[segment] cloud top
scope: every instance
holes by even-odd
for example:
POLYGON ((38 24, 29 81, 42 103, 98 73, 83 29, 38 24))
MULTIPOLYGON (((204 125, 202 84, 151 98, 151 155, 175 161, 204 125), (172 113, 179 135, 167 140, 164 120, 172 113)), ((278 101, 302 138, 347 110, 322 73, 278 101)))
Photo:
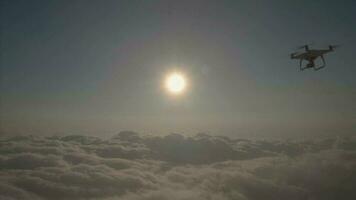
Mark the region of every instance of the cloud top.
POLYGON ((356 138, 333 138, 308 141, 260 141, 239 139, 201 134, 191 137, 187 137, 177 134, 162 136, 142 136, 133 132, 122 132, 107 140, 85 136, 41 137, 25 136, 0 139, 0 199, 10 200, 17 199, 36 199, 40 200, 49 199, 60 200, 65 199, 134 200, 169 199, 178 200, 199 199, 210 199, 225 200, 232 199, 243 200, 308 199, 312 200, 355 199, 356 195, 354 188, 356 184, 356 138))

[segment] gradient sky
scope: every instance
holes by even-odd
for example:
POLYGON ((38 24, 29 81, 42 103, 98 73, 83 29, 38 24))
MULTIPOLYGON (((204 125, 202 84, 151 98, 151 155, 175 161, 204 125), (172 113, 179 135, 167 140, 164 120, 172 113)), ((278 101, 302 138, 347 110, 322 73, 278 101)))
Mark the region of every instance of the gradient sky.
POLYGON ((212 134, 223 134, 235 137, 295 137, 355 134, 356 128, 356 13, 356 4, 354 0, 336 1, 238 1, 83 1, 49 1, 6 0, 1 2, 1 74, 0 129, 2 134, 70 134, 75 133, 107 136, 122 130, 130 130, 154 134, 159 134, 176 132, 186 134, 205 132, 212 134), (297 46, 312 42, 317 47, 323 48, 330 44, 343 44, 337 51, 326 56, 327 67, 321 71, 306 70, 300 73, 297 60, 290 60, 289 55, 297 46), (186 94, 178 98, 171 97, 162 90, 162 81, 166 73, 177 68, 189 77, 190 87, 186 94))

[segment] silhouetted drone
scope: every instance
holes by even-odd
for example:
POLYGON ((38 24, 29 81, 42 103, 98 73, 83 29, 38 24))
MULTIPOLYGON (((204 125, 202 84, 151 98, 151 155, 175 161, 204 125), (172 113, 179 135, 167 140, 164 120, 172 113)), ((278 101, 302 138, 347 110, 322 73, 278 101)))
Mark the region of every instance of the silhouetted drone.
POLYGON ((296 52, 291 54, 291 59, 299 59, 300 61, 300 69, 301 71, 308 68, 314 68, 314 70, 318 70, 324 68, 325 66, 325 60, 323 56, 325 54, 334 51, 335 48, 339 46, 340 45, 329 45, 329 49, 309 49, 309 47, 308 45, 304 45, 298 48, 301 49, 305 48, 305 52, 296 52), (319 66, 315 66, 315 62, 314 62, 319 56, 322 60, 323 64, 319 66), (304 60, 308 61, 308 65, 307 63, 304 67, 302 66, 303 60, 304 60))

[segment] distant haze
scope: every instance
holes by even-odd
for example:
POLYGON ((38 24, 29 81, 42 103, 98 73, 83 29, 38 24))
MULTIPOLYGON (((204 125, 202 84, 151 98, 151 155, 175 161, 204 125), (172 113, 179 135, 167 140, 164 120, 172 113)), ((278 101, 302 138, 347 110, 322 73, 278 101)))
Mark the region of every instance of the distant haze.
POLYGON ((214 135, 227 135, 233 137, 274 138, 299 138, 321 136, 338 136, 355 134, 356 128, 356 21, 356 5, 355 1, 233 1, 40 1, 6 1, 1 1, 0 126, 0 134, 64 135, 80 134, 106 137, 122 130, 129 130, 156 135, 175 133, 190 135, 198 133, 208 133, 214 135), (319 71, 307 70, 300 73, 297 60, 289 60, 289 55, 297 46, 312 42, 312 48, 325 48, 330 44, 343 44, 334 52, 326 55, 327 67, 319 71), (185 94, 177 98, 167 95, 162 89, 162 82, 166 73, 173 69, 179 69, 185 73, 190 84, 185 94))

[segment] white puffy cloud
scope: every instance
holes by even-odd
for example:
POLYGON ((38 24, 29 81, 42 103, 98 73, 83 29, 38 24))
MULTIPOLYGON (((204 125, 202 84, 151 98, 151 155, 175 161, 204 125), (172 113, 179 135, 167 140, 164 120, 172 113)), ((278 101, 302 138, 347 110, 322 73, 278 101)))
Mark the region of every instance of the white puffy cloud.
POLYGON ((196 199, 201 200, 227 200, 231 199, 245 200, 307 199, 311 200, 356 199, 354 188, 356 184, 356 138, 334 138, 309 141, 257 141, 211 136, 202 134, 192 137, 186 137, 176 134, 159 137, 155 136, 144 136, 131 132, 123 132, 108 140, 93 137, 81 136, 49 137, 39 137, 27 136, 0 139, 0 199, 10 200, 17 199, 52 199, 56 200, 87 199, 110 200, 122 199, 127 200, 163 200, 167 199, 180 200, 196 199))

